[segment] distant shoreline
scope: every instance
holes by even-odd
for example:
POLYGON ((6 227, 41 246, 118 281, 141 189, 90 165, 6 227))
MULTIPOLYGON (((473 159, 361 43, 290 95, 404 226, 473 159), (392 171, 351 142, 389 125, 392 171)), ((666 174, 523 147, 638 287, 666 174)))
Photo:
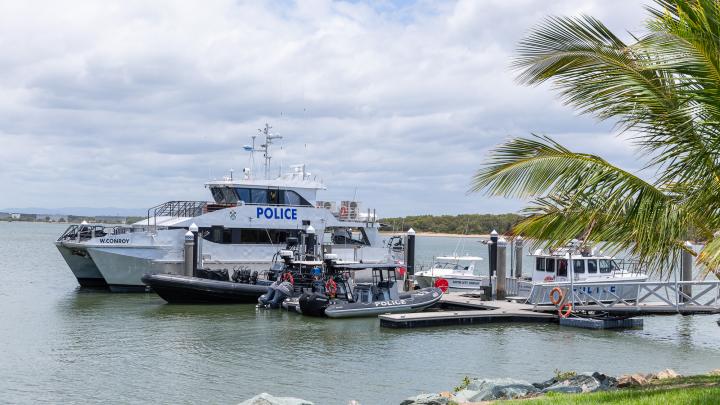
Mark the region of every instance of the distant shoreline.
MULTIPOLYGON (((485 238, 487 239, 491 236, 488 234, 459 234, 447 233, 425 232, 416 232, 416 236, 431 237, 445 237, 468 238, 485 238)), ((394 235, 406 232, 396 232, 382 231, 381 234, 386 235, 394 235)))

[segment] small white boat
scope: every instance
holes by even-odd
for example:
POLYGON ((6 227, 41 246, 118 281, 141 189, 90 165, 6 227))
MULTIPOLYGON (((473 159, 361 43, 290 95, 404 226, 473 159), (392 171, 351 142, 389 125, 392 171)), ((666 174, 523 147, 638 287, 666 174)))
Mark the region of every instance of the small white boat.
POLYGON ((422 270, 415 273, 415 279, 419 287, 423 288, 432 287, 437 287, 445 290, 479 290, 481 287, 489 285, 489 280, 487 276, 482 276, 475 274, 476 264, 484 259, 480 257, 474 256, 440 256, 434 258, 431 267, 426 270, 422 270))
POLYGON ((527 297, 529 303, 542 305, 551 304, 549 296, 547 292, 548 288, 537 288, 545 286, 553 285, 570 288, 570 276, 573 276, 573 283, 581 284, 574 287, 577 294, 591 297, 599 301, 613 301, 619 298, 626 300, 634 300, 637 296, 638 282, 645 282, 648 278, 647 274, 632 266, 611 256, 598 255, 591 251, 574 253, 570 254, 568 249, 564 248, 547 252, 538 249, 531 255, 536 257, 531 279, 518 281, 518 296, 527 297))

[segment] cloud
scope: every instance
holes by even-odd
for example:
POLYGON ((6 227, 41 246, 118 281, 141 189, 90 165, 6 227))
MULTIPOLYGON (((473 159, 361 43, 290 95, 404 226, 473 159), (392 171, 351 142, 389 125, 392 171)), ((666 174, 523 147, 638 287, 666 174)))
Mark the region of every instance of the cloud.
POLYGON ((285 138, 273 161, 287 165, 303 161, 329 185, 321 199, 358 198, 384 215, 431 213, 502 212, 519 209, 522 203, 467 194, 470 178, 490 148, 508 137, 536 132, 551 135, 632 168, 637 164, 626 142, 612 134, 612 125, 577 116, 546 87, 528 88, 517 85, 508 65, 517 41, 547 14, 593 14, 618 31, 642 28, 643 2, 561 1, 476 1, 438 2, 421 1, 351 2, 312 1, 254 2, 216 0, 200 2, 159 1, 150 3, 132 0, 97 2, 8 1, 0 4, 0 135, 0 206, 92 206, 147 207, 169 199, 209 199, 201 183, 231 168, 239 169, 248 165, 242 146, 267 121, 285 138))

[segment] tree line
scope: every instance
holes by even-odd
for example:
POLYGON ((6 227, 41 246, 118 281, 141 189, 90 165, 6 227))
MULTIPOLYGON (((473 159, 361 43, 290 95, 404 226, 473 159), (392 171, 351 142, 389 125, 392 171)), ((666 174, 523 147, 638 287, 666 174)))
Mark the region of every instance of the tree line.
POLYGON ((478 214, 444 215, 439 216, 429 215, 412 216, 389 218, 385 218, 380 221, 383 225, 383 230, 394 231, 406 231, 411 228, 418 232, 427 232, 461 234, 487 234, 494 230, 502 234, 509 232, 513 226, 523 219, 522 215, 512 214, 478 214))

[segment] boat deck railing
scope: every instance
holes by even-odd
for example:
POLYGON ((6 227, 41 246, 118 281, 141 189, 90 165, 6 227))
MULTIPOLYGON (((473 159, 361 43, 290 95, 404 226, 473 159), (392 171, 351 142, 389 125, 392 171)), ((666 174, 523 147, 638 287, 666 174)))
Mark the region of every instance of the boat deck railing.
POLYGON ((204 210, 208 204, 206 201, 169 201, 147 209, 147 227, 157 227, 157 217, 195 217, 203 214, 204 210))
POLYGON ((97 224, 81 224, 79 225, 70 225, 57 240, 58 242, 65 241, 83 242, 94 238, 99 237, 122 235, 143 230, 145 229, 134 228, 130 226, 108 226, 97 224))

